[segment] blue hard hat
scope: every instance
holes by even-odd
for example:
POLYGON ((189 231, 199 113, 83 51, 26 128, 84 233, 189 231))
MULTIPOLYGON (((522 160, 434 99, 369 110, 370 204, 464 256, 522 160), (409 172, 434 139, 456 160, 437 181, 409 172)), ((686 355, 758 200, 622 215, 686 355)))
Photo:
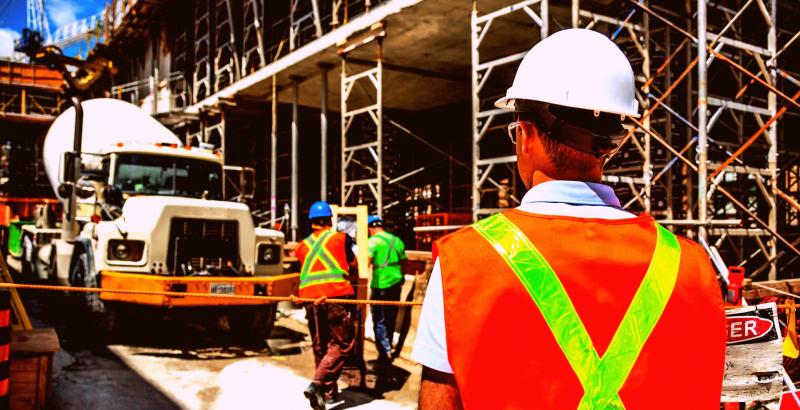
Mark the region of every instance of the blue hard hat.
POLYGON ((328 217, 332 217, 332 211, 330 206, 327 202, 321 201, 317 201, 310 206, 309 213, 309 219, 328 217))
POLYGON ((367 221, 369 226, 373 226, 373 224, 377 226, 381 226, 383 223, 383 221, 381 217, 376 215, 371 215, 368 217, 368 221, 367 221))

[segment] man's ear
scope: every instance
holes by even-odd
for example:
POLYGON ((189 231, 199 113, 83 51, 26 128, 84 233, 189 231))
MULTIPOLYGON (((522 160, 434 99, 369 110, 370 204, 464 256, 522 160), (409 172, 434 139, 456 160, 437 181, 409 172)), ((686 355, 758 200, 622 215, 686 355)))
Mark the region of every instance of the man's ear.
POLYGON ((520 145, 521 151, 524 153, 528 153, 534 148, 535 140, 538 136, 538 130, 532 123, 524 122, 520 126, 522 133, 518 137, 517 144, 520 145))

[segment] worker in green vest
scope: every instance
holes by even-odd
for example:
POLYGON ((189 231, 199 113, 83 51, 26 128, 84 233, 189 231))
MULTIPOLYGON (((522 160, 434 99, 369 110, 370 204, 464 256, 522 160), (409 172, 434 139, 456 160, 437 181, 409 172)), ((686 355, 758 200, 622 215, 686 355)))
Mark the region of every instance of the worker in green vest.
MULTIPOLYGON (((399 301, 404 277, 402 267, 407 259, 404 244, 400 238, 384 230, 383 221, 379 216, 373 216, 368 217, 369 241, 369 260, 372 267, 371 300, 378 300, 399 301)), ((393 335, 396 324, 398 310, 397 306, 372 305, 371 310, 379 363, 391 363, 394 357, 392 350, 393 335)))

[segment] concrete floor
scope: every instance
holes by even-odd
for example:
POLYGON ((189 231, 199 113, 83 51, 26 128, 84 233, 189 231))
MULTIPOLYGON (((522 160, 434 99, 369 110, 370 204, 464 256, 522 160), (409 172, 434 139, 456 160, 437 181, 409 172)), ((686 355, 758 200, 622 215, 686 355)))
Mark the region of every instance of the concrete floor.
MULTIPOLYGON (((306 326, 288 315, 279 318, 266 347, 246 348, 230 338, 224 328, 224 321, 202 317, 190 322, 164 319, 152 312, 129 317, 123 332, 109 344, 104 343, 88 323, 75 321, 81 317, 64 298, 44 300, 36 295, 23 295, 36 326, 53 326, 58 331, 63 350, 56 354, 51 397, 47 407, 51 409, 305 409, 310 408, 302 393, 313 374, 313 356, 306 326)), ((401 357, 388 369, 374 369, 370 360, 377 356, 372 342, 365 342, 365 358, 368 362, 367 389, 349 389, 340 381, 343 390, 339 401, 328 409, 415 409, 420 380, 420 366, 401 357)))

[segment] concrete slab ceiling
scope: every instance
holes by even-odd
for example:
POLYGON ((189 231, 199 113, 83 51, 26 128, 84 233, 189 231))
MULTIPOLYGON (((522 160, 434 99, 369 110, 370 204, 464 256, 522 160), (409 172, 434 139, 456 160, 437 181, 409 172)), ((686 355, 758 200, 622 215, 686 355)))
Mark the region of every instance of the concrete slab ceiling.
MULTIPOLYGON (((470 99, 470 26, 471 2, 463 0, 424 0, 384 19, 387 35, 383 43, 384 68, 383 89, 383 100, 385 108, 415 111, 426 110, 470 99)), ((321 104, 321 78, 320 63, 333 66, 329 73, 329 110, 340 111, 340 89, 341 59, 334 45, 277 73, 278 101, 290 104, 293 100, 291 77, 300 77, 300 105, 319 108, 321 104)), ((487 36, 481 48, 483 60, 526 50, 539 39, 539 28, 525 15, 520 12, 505 17, 491 28, 491 35, 487 36)), ((236 93, 234 101, 266 103, 271 100, 271 78, 266 78, 236 93)), ((348 69, 363 70, 375 65, 377 46, 372 42, 348 54, 348 69)), ((367 83, 355 87, 351 98, 357 106, 374 99, 371 86, 367 83)), ((509 1, 487 0, 480 2, 479 13, 483 14, 508 5, 509 1)))

